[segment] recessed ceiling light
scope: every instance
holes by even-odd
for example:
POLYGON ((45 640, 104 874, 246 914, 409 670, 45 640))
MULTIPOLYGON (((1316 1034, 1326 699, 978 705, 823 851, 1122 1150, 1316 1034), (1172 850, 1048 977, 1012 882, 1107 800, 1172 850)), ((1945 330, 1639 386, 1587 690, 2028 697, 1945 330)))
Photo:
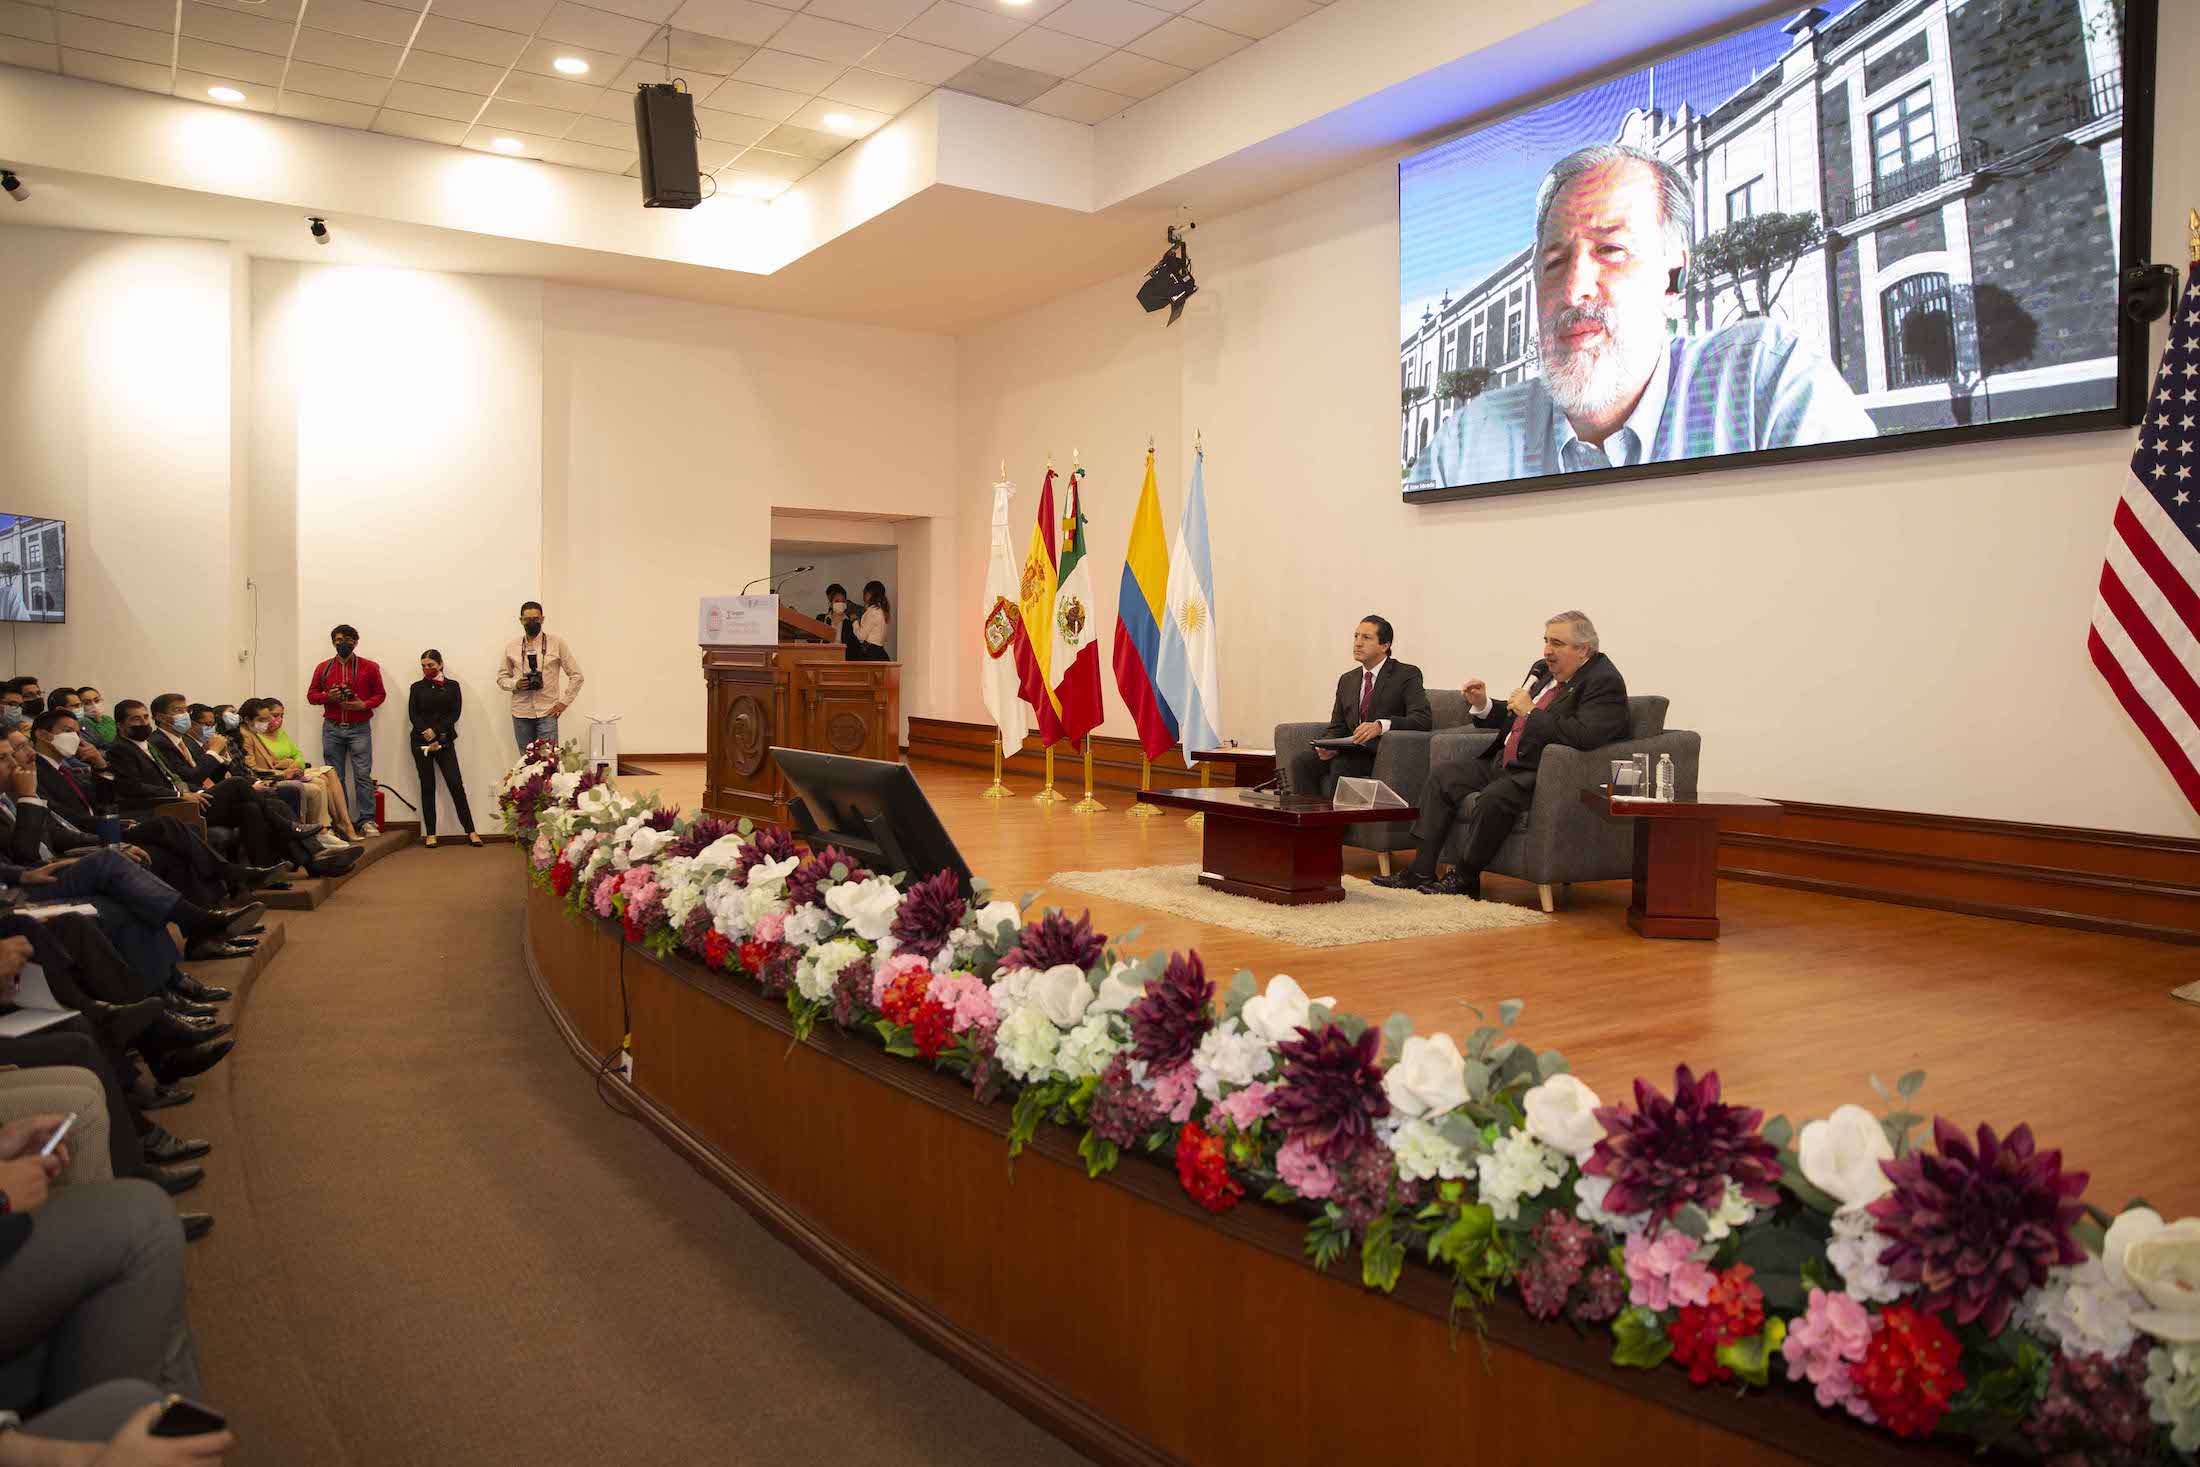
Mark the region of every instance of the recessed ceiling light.
POLYGON ((1000 0, 1005 5, 1014 8, 1019 8, 1030 3, 1030 0, 1000 0))
POLYGON ((506 154, 518 154, 523 152, 524 146, 519 140, 508 137, 500 137, 493 140, 490 145, 493 150, 506 154))
POLYGON ((843 112, 833 112, 825 115, 822 120, 827 128, 843 132, 855 130, 858 126, 854 118, 843 112))
POLYGON ((591 67, 587 61, 577 57, 561 56, 552 61, 554 68, 559 72, 570 75, 580 75, 588 73, 591 67))
POLYGON ((244 94, 238 89, 223 85, 209 87, 207 94, 212 99, 226 103, 236 103, 245 100, 244 94))

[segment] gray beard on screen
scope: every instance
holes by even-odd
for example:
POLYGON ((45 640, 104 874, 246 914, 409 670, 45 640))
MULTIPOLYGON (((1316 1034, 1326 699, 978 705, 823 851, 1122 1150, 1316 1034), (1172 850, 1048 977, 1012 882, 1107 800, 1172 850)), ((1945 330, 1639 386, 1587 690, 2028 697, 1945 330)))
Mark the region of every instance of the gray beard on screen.
POLYGON ((1542 378, 1553 401, 1576 424, 1585 419, 1600 419, 1623 406, 1642 390, 1652 373, 1663 342, 1645 334, 1637 342, 1618 329, 1608 313, 1584 307, 1568 307, 1545 327, 1542 334, 1542 378), (1592 320, 1605 327, 1605 340, 1586 349, 1568 348, 1558 337, 1564 329, 1592 320))

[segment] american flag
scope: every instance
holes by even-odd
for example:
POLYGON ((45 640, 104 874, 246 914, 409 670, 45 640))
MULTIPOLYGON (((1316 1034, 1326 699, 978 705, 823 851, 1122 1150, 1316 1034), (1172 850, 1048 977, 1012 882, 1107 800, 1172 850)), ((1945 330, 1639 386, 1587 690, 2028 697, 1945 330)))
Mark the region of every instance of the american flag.
POLYGON ((2196 809, 2200 811, 2200 263, 2194 264, 2172 320, 2168 341, 2109 539, 2088 640, 2092 661, 2196 809))

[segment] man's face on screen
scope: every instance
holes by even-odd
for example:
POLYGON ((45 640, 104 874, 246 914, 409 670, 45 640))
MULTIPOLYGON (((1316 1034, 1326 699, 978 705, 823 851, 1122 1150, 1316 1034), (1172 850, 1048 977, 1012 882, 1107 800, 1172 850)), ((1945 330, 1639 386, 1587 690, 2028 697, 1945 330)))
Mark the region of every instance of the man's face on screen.
POLYGON ((1587 421, 1609 432, 1636 403, 1665 344, 1671 270, 1681 264, 1667 243, 1655 173, 1640 161, 1626 160, 1601 166, 1573 181, 1552 200, 1538 248, 1538 305, 1542 376, 1553 399, 1581 431, 1587 421))

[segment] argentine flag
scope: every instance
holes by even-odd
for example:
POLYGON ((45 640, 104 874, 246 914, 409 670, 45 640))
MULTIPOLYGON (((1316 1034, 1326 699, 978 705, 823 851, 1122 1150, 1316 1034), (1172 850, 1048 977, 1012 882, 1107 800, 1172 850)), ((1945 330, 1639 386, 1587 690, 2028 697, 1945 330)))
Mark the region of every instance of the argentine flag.
POLYGON ((1168 573, 1165 622, 1157 683, 1178 724, 1180 744, 1188 767, 1193 764, 1192 752, 1213 749, 1220 744, 1219 688, 1217 674, 1217 632, 1203 484, 1203 454, 1196 453, 1191 482, 1180 520, 1168 573))

